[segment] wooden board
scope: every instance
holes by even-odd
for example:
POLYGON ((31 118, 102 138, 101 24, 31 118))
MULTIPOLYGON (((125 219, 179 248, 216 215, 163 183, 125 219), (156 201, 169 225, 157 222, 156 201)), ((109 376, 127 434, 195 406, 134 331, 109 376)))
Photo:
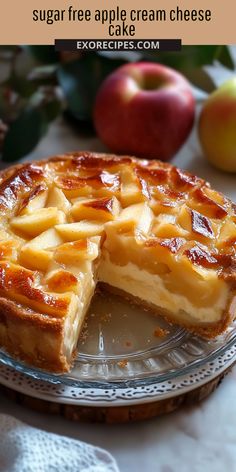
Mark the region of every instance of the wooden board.
POLYGON ((144 404, 118 407, 90 407, 78 405, 69 405, 56 403, 34 398, 24 394, 15 391, 4 386, 0 386, 0 390, 9 398, 15 401, 20 405, 26 406, 40 412, 44 413, 61 415, 70 420, 82 422, 119 423, 124 423, 134 421, 139 421, 148 419, 165 414, 169 413, 180 408, 194 405, 209 396, 219 385, 224 377, 232 369, 232 365, 229 368, 207 383, 190 391, 171 398, 144 404))

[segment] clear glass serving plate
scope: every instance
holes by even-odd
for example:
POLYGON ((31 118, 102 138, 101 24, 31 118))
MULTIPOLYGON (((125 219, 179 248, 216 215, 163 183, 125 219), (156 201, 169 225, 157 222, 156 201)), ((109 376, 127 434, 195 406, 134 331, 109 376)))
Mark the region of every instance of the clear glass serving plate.
POLYGON ((94 296, 79 342, 78 353, 71 371, 63 375, 53 374, 31 367, 21 362, 16 361, 0 349, 0 362, 20 372, 39 380, 71 387, 104 389, 135 387, 164 381, 188 373, 195 368, 198 368, 224 354, 236 341, 236 322, 225 333, 214 340, 205 340, 173 325, 168 324, 165 320, 140 306, 132 304, 126 300, 109 293, 99 293, 94 296))

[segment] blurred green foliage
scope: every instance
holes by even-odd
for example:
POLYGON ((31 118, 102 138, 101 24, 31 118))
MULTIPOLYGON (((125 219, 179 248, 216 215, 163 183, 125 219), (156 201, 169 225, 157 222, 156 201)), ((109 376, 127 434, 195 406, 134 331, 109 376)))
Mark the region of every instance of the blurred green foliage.
MULTIPOLYGON (((0 46, 0 125, 2 119, 3 127, 7 130, 1 143, 1 152, 3 161, 13 161, 19 159, 29 153, 37 144, 48 128, 50 122, 65 111, 79 122, 91 123, 94 102, 98 88, 105 77, 122 64, 134 60, 133 54, 123 54, 115 53, 107 55, 95 52, 83 53, 57 53, 53 46, 27 46, 23 47, 15 46, 0 46), (1 78, 1 70, 6 71, 1 78)), ((217 61, 229 69, 233 70, 235 66, 228 46, 183 46, 181 52, 166 53, 146 51, 135 56, 135 60, 146 60, 161 63, 179 70, 189 78, 195 85, 206 88, 210 92, 214 87, 214 83, 208 76, 203 67, 212 64, 217 61)))

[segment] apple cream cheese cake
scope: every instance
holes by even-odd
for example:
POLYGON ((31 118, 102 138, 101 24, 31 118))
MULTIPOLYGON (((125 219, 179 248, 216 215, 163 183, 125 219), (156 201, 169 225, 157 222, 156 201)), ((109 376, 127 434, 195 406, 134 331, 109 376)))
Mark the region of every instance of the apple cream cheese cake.
POLYGON ((172 322, 184 327, 204 337, 214 337, 223 332, 234 318, 236 309, 236 260, 235 256, 236 236, 236 206, 202 179, 163 162, 85 152, 56 157, 43 161, 13 166, 0 174, 0 206, 1 216, 0 239, 0 344, 8 353, 33 365, 51 371, 60 372, 67 371, 71 365, 85 316, 97 283, 102 283, 106 286, 149 306, 172 322))

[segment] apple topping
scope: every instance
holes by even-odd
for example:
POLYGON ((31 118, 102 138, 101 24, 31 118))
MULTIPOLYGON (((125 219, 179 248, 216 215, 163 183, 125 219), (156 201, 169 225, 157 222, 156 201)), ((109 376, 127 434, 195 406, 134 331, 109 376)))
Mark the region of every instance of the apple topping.
POLYGON ((62 176, 56 177, 55 182, 58 188, 63 191, 63 192, 68 199, 72 199, 81 196, 85 196, 87 197, 92 194, 93 189, 92 184, 90 185, 83 179, 82 179, 77 176, 71 175, 73 176, 62 176))
POLYGON ((105 168, 112 168, 116 167, 120 168, 120 165, 131 165, 133 160, 129 157, 122 158, 122 163, 119 157, 115 155, 107 156, 103 156, 100 154, 93 153, 92 156, 90 152, 83 151, 79 152, 73 154, 73 162, 77 168, 88 169, 98 169, 102 170, 105 168))
POLYGON ((43 314, 47 314, 56 317, 63 317, 67 315, 69 311, 73 311, 76 310, 77 301, 77 297, 70 292, 61 294, 56 294, 52 292, 46 292, 35 286, 36 280, 36 273, 17 265, 7 262, 0 261, 0 293, 9 298, 17 301, 22 304, 43 314))
POLYGON ((53 226, 65 222, 65 214, 61 211, 54 207, 50 208, 44 208, 34 211, 34 213, 15 217, 11 220, 10 224, 13 229, 18 231, 28 236, 32 237, 36 236, 47 229, 53 226))
POLYGON ((56 324, 61 344, 62 336, 67 349, 72 351, 89 302, 95 288, 97 279, 128 290, 134 287, 134 292, 149 299, 149 294, 154 295, 153 302, 165 309, 173 306, 176 313, 185 312, 186 320, 189 313, 198 321, 198 315, 202 317, 201 323, 211 324, 217 304, 220 322, 228 302, 231 289, 236 286, 236 206, 218 192, 214 191, 202 180, 167 164, 156 161, 142 161, 134 158, 106 157, 83 152, 65 157, 59 156, 33 168, 25 166, 0 174, 0 201, 1 216, 0 239, 0 296, 15 302, 19 316, 28 316, 30 322, 38 319, 49 326, 56 324), (73 347, 70 340, 73 336, 73 347), (26 309, 19 308, 22 304, 26 309))
POLYGON ((139 180, 133 171, 133 169, 128 167, 125 167, 121 172, 121 186, 120 197, 122 206, 125 207, 139 202, 145 200, 145 196, 143 192, 141 192, 141 185, 139 180))
POLYGON ((49 290, 53 292, 57 292, 62 293, 68 291, 72 291, 78 294, 80 285, 78 280, 76 276, 74 274, 67 270, 61 269, 51 270, 45 277, 45 282, 46 282, 49 290))
POLYGON ((76 202, 71 209, 71 213, 75 220, 86 220, 109 221, 115 219, 118 215, 120 211, 120 204, 116 197, 108 198, 110 197, 105 197, 105 198, 85 200, 76 202))
POLYGON ((162 201, 165 200, 183 201, 187 198, 186 197, 185 193, 176 191, 167 185, 158 185, 152 188, 152 197, 162 201))
POLYGON ((75 198, 82 195, 88 196, 92 194, 104 196, 113 194, 119 190, 120 182, 118 174, 113 174, 106 171, 102 171, 98 173, 94 173, 91 175, 86 177, 82 177, 74 174, 66 176, 61 176, 56 178, 56 185, 63 190, 63 191, 68 198, 75 198))
POLYGON ((118 227, 124 227, 126 231, 134 231, 137 236, 147 236, 151 228, 154 216, 152 211, 146 202, 140 203, 132 205, 122 210, 119 216, 116 221, 118 227))
POLYGON ((19 241, 15 240, 7 239, 9 240, 1 241, 0 242, 0 260, 8 260, 15 261, 17 260, 18 250, 20 244, 19 241))
POLYGON ((217 239, 216 244, 218 248, 223 248, 229 244, 234 244, 234 241, 236 241, 236 224, 231 220, 226 220, 221 229, 220 234, 217 239))
POLYGON ((223 219, 227 215, 227 211, 225 207, 226 203, 220 196, 217 192, 212 193, 211 189, 205 187, 201 187, 203 188, 198 188, 193 192, 189 202, 190 207, 200 212, 205 216, 215 219, 223 219), (217 194, 218 198, 214 195, 217 194))
POLYGON ((187 250, 183 253, 195 264, 197 264, 202 266, 206 268, 210 268, 214 267, 219 264, 218 263, 217 258, 208 251, 207 247, 202 247, 199 245, 195 245, 187 250))
POLYGON ((71 205, 69 201, 65 196, 62 190, 58 188, 53 186, 50 191, 49 194, 47 202, 47 207, 56 207, 57 209, 62 211, 66 214, 68 213, 71 207, 71 205))
POLYGON ((100 240, 99 236, 92 238, 88 238, 66 243, 63 244, 56 249, 54 256, 56 262, 64 264, 73 264, 75 265, 79 263, 84 260, 90 260, 90 261, 94 260, 98 257, 99 251, 98 245, 100 240))
POLYGON ((191 212, 192 228, 194 232, 199 234, 205 237, 210 239, 214 238, 214 234, 211 223, 209 219, 198 212, 194 210, 191 210, 191 212))
POLYGON ((154 186, 168 182, 169 172, 169 168, 168 166, 164 167, 160 166, 156 167, 146 167, 138 166, 136 169, 136 173, 138 176, 151 184, 155 185, 154 186))
POLYGON ((2 213, 6 213, 15 209, 21 198, 23 198, 31 191, 35 184, 40 182, 44 179, 45 175, 42 167, 32 163, 28 164, 21 165, 16 169, 14 173, 4 180, 0 185, 0 208, 2 213))
POLYGON ((28 268, 33 269, 45 271, 53 260, 53 252, 47 250, 53 248, 63 243, 63 239, 62 239, 54 228, 50 228, 33 239, 29 242, 22 246, 20 253, 20 262, 28 268))
POLYGON ((27 242, 27 246, 31 245, 41 249, 47 249, 55 247, 63 243, 63 240, 55 229, 56 228, 51 228, 43 232, 38 236, 34 238, 28 243, 27 242))
POLYGON ((150 202, 150 206, 156 216, 161 213, 168 213, 177 214, 181 205, 186 201, 186 194, 182 192, 175 191, 168 186, 160 185, 151 188, 152 197, 150 202))
POLYGON ((171 170, 171 180, 173 184, 174 189, 177 189, 183 192, 187 191, 191 191, 191 189, 193 189, 202 185, 205 184, 204 180, 198 177, 193 175, 186 171, 180 169, 174 166, 171 170))
POLYGON ((191 233, 192 229, 192 225, 191 216, 190 210, 187 205, 182 205, 177 216, 176 221, 181 227, 189 233, 191 233))
POLYGON ((152 248, 154 248, 160 246, 167 249, 170 253, 177 254, 179 250, 186 242, 186 240, 182 238, 176 237, 173 238, 168 238, 164 239, 160 238, 151 238, 145 242, 145 247, 152 248))
POLYGON ((69 241, 75 241, 80 239, 98 235, 102 235, 104 231, 104 226, 105 225, 94 222, 80 221, 81 222, 56 225, 55 228, 59 234, 60 235, 61 235, 64 240, 69 241))
POLYGON ((45 187, 45 186, 41 184, 37 186, 23 199, 23 200, 20 206, 19 206, 17 214, 20 215, 29 214, 39 209, 44 208, 47 199, 48 191, 45 187))
POLYGON ((182 206, 177 217, 177 223, 185 230, 189 233, 187 239, 199 240, 200 242, 206 239, 214 239, 215 235, 214 230, 215 226, 212 221, 200 213, 194 210, 192 210, 186 205, 182 205, 182 206))
POLYGON ((3 241, 8 239, 12 239, 12 235, 9 234, 9 231, 8 233, 6 229, 8 229, 3 227, 4 226, 0 226, 0 240, 3 241))
POLYGON ((185 239, 177 237, 175 238, 176 237, 172 238, 163 239, 160 243, 161 246, 167 248, 171 253, 176 254, 185 243, 186 242, 185 239))
POLYGON ((169 214, 177 215, 179 211, 179 206, 178 202, 174 201, 168 200, 159 201, 152 198, 150 202, 150 207, 152 210, 155 216, 157 216, 162 213, 169 214))
POLYGON ((159 214, 154 220, 153 226, 152 229, 152 233, 156 236, 162 238, 188 237, 188 232, 186 231, 176 223, 176 216, 171 214, 159 214))
POLYGON ((21 249, 19 256, 19 262, 25 267, 33 270, 46 271, 49 265, 53 260, 53 253, 42 249, 40 249, 35 246, 30 244, 25 244, 21 249))

